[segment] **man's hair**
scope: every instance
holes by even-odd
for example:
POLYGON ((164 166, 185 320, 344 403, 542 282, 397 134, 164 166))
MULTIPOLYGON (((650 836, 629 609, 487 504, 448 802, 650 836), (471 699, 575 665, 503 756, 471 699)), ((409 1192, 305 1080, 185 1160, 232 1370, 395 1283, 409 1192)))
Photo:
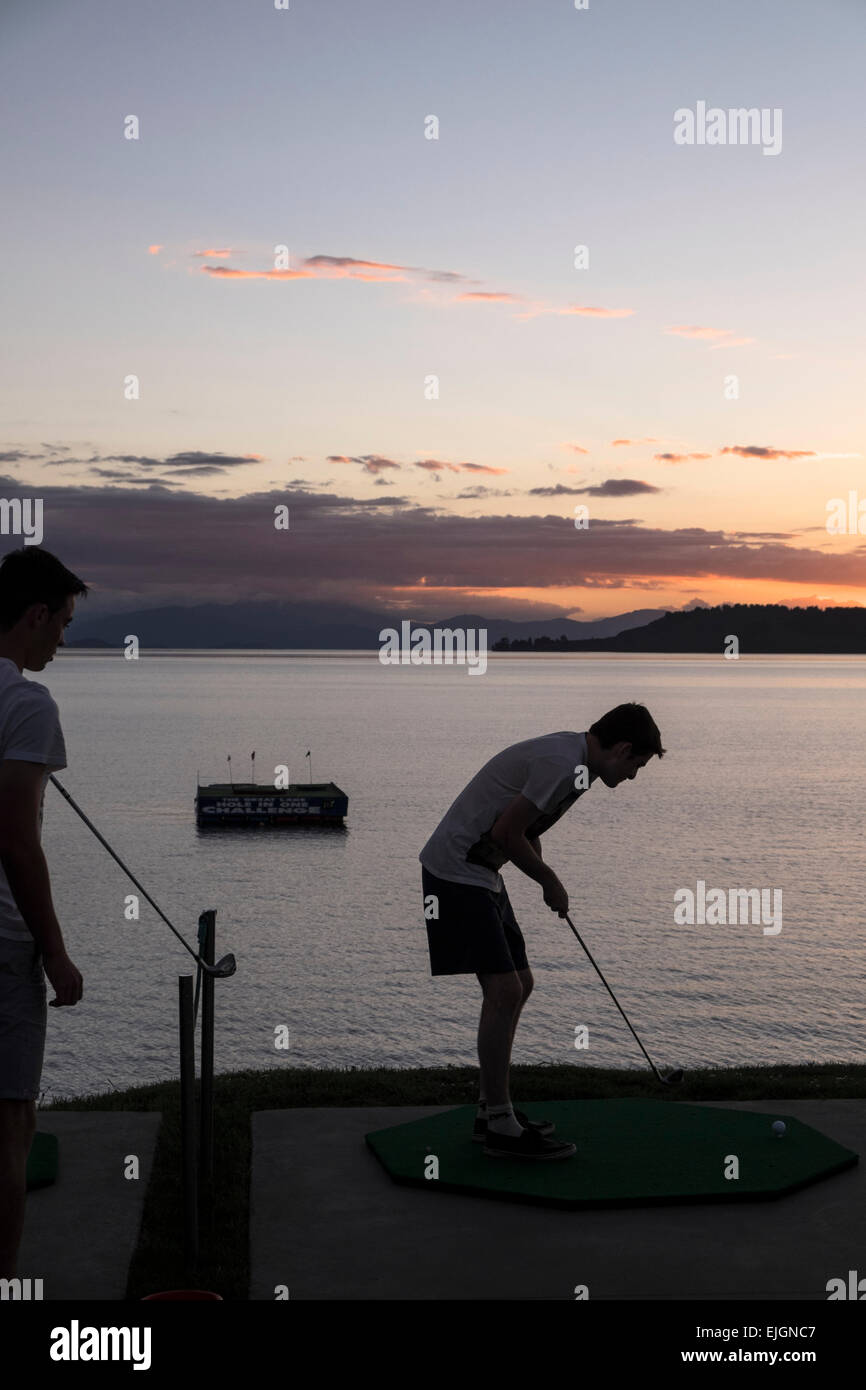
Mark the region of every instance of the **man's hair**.
POLYGON ((89 591, 87 585, 66 567, 52 554, 39 546, 26 546, 6 554, 0 564, 0 631, 6 632, 13 628, 31 605, 44 603, 53 614, 59 611, 70 595, 86 595, 89 591))
POLYGON ((604 748, 609 748, 620 742, 631 743, 633 756, 657 755, 660 759, 666 750, 662 747, 660 733, 646 706, 633 702, 619 705, 605 714, 591 726, 590 731, 604 748))

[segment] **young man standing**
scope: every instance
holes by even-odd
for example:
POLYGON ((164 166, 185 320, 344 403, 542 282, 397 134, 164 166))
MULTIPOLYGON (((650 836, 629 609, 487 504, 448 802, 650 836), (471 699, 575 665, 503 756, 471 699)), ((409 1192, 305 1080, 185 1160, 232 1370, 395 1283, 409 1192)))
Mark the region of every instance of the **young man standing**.
POLYGON ((0 565, 0 1278, 14 1278, 24 1218, 27 1160, 33 1137, 44 1050, 47 1016, 45 974, 56 992, 52 1005, 75 1005, 82 997, 82 976, 68 956, 52 902, 48 868, 40 845, 43 795, 49 773, 66 766, 65 746, 56 704, 46 686, 24 678, 24 670, 43 671, 63 642, 64 629, 72 620, 75 595, 88 593, 87 586, 48 552, 36 546, 8 553, 0 565))
POLYGON ((658 728, 644 705, 629 703, 609 711, 585 733, 557 732, 514 744, 491 759, 463 789, 421 851, 424 906, 432 975, 476 973, 484 995, 478 1038, 480 1097, 473 1139, 483 1142, 486 1156, 545 1160, 567 1158, 576 1152, 574 1144, 548 1138, 554 1127, 549 1121, 533 1121, 511 1105, 508 1081, 512 1046, 519 1015, 533 984, 522 936, 498 870, 509 861, 542 887, 544 902, 562 917, 568 912, 568 894, 556 874, 542 859, 539 839, 598 777, 610 788, 633 778, 652 756, 664 756, 658 728))

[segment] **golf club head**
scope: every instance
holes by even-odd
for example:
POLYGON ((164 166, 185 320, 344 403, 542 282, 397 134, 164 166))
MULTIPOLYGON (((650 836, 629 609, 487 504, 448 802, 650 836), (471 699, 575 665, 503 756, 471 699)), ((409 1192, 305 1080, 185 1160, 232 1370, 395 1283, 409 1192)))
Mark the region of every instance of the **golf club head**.
POLYGON ((670 1072, 664 1079, 665 1084, 674 1085, 681 1083, 683 1079, 683 1072, 680 1068, 670 1072))
POLYGON ((213 976, 222 978, 232 976, 236 971, 236 960, 234 955, 230 953, 222 957, 210 968, 210 972, 213 976))

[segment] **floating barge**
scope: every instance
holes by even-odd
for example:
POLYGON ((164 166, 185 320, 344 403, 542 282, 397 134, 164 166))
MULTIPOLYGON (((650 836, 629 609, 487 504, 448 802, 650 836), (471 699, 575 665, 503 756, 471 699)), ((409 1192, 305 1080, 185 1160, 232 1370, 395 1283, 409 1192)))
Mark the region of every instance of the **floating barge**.
POLYGON ((290 784, 287 788, 277 789, 252 783, 212 784, 198 787, 195 801, 197 826, 259 826, 310 825, 342 827, 348 808, 348 797, 335 783, 290 784))

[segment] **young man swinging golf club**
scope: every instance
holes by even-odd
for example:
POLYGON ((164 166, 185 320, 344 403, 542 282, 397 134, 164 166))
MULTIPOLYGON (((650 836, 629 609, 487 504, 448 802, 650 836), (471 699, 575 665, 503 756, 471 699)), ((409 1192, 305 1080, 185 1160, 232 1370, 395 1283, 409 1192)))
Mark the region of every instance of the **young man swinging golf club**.
POLYGON ((509 1091, 509 1070, 513 1041, 521 1010, 533 984, 522 935, 498 870, 509 861, 541 886, 545 904, 563 918, 569 909, 568 893, 553 870, 543 861, 539 839, 598 777, 611 789, 634 777, 652 756, 663 757, 660 732, 646 707, 631 702, 610 710, 584 733, 557 732, 516 743, 490 759, 457 797, 420 853, 425 915, 432 975, 475 973, 484 994, 478 1037, 481 1095, 472 1139, 483 1142, 485 1156, 539 1160, 566 1159, 576 1152, 574 1144, 549 1137, 555 1126, 548 1121, 533 1121, 512 1106, 509 1091))

